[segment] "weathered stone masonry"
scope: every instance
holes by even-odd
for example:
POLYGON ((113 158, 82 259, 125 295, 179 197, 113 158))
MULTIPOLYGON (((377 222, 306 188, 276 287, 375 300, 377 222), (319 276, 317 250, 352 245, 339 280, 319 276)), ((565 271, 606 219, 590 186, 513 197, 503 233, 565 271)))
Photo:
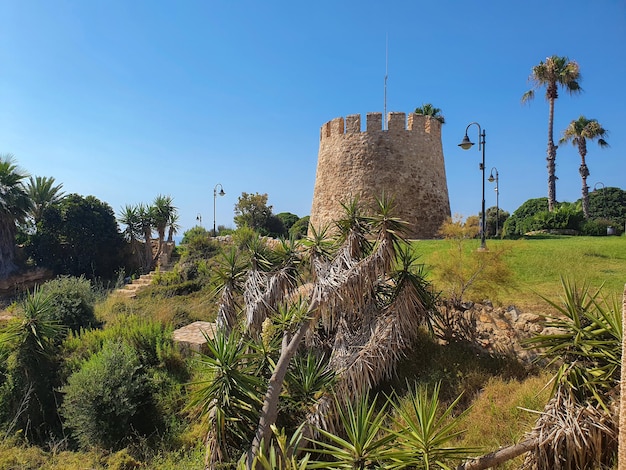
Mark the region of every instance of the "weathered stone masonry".
POLYGON ((434 238, 440 226, 450 215, 450 209, 441 138, 441 122, 428 116, 409 114, 407 123, 406 113, 389 113, 387 130, 383 130, 381 113, 368 113, 366 119, 366 132, 361 132, 361 115, 353 115, 334 119, 322 125, 316 177, 310 223, 317 229, 330 224, 344 215, 341 203, 347 202, 357 195, 363 203, 372 205, 383 192, 394 197, 396 204, 396 216, 410 223, 407 236, 419 239, 434 238))

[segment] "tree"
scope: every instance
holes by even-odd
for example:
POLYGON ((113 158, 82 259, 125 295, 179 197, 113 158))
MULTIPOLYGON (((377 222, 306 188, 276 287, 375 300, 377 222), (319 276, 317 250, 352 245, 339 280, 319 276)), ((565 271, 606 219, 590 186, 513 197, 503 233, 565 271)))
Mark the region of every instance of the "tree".
POLYGON ((27 187, 28 193, 32 201, 33 205, 30 213, 34 221, 35 225, 41 220, 44 210, 51 205, 59 203, 63 199, 65 195, 62 191, 62 184, 55 185, 55 178, 51 177, 42 177, 38 176, 34 178, 30 177, 27 187))
POLYGON ((122 256, 124 245, 123 239, 118 227, 114 212, 109 205, 92 196, 83 197, 77 194, 70 194, 57 204, 44 209, 39 231, 31 237, 29 249, 31 255, 39 265, 50 267, 59 274, 67 274, 75 276, 85 275, 89 279, 97 277, 113 278, 116 272, 123 264, 122 256))
POLYGON ((281 220, 283 224, 286 231, 289 232, 289 231, 294 224, 300 220, 300 218, 295 214, 288 212, 282 212, 278 214, 277 213, 276 217, 281 220))
MULTIPOLYGON (((227 331, 242 328, 252 337, 264 336, 267 324, 273 325, 281 347, 268 381, 258 424, 247 455, 250 467, 255 457, 264 453, 272 433, 270 428, 277 422, 284 385, 291 361, 300 349, 306 336, 308 348, 327 353, 329 367, 336 375, 335 391, 338 395, 353 400, 369 391, 384 378, 392 374, 397 360, 416 337, 420 324, 428 323, 434 308, 434 300, 414 253, 401 236, 405 223, 392 216, 393 203, 383 197, 377 203, 374 216, 367 216, 357 199, 345 204, 346 217, 338 223, 340 237, 334 245, 338 249, 330 251, 317 242, 310 248, 300 249, 295 243, 283 243, 273 254, 263 250, 256 243, 252 243, 249 268, 242 273, 234 253, 225 269, 220 269, 223 287, 217 325, 227 331), (301 285, 300 266, 312 267, 313 283, 301 285), (306 264, 301 257, 304 253, 311 255, 306 264), (236 299, 243 299, 245 304, 240 310, 236 299)), ((311 409, 304 429, 310 434, 315 423, 331 422, 332 394, 321 394, 311 409)), ((214 464, 209 454, 208 467, 214 464)))
POLYGON ((173 200, 171 196, 158 195, 153 202, 152 207, 153 221, 154 227, 158 234, 158 243, 157 252, 153 260, 153 265, 156 263, 163 251, 163 247, 165 240, 165 234, 168 224, 172 229, 172 223, 176 223, 175 218, 177 215, 177 208, 173 206, 173 200))
POLYGON ((495 206, 493 206, 486 209, 486 237, 499 237, 502 232, 503 225, 510 215, 508 212, 502 209, 495 206))
POLYGON ((17 231, 17 224, 25 221, 32 207, 32 202, 24 185, 23 181, 28 175, 15 164, 11 154, 0 155, 0 279, 8 276, 18 268, 14 263, 15 253, 15 239, 17 231))
POLYGON ((431 103, 427 103, 415 109, 415 114, 429 116, 437 120, 442 124, 445 124, 445 118, 441 113, 441 109, 434 107, 431 103))
POLYGON ((603 138, 609 133, 596 119, 588 119, 581 115, 577 120, 573 120, 563 132, 562 137, 559 141, 560 144, 570 142, 577 147, 581 160, 579 171, 582 181, 582 207, 585 218, 589 218, 590 213, 589 204, 589 188, 587 185, 587 178, 590 174, 589 170, 586 163, 587 147, 587 140, 592 141, 597 140, 598 145, 603 148, 609 145, 603 138))
POLYGON ((555 102, 558 97, 558 88, 562 86, 570 95, 582 92, 579 82, 581 78, 579 66, 575 61, 571 61, 566 57, 561 57, 553 55, 532 68, 532 72, 529 78, 533 88, 522 95, 522 104, 534 98, 535 90, 542 87, 546 87, 546 98, 549 104, 547 161, 548 175, 548 211, 554 210, 556 203, 556 176, 555 171, 556 149, 553 138, 554 106, 555 102))
POLYGON ((266 228, 269 219, 272 214, 272 206, 267 206, 268 195, 256 193, 252 194, 243 192, 235 206, 235 223, 238 228, 248 226, 256 231, 260 231, 266 228))
POLYGON ((143 271, 148 272, 153 268, 154 264, 152 245, 152 232, 154 224, 154 211, 152 206, 147 206, 143 204, 139 204, 137 207, 138 215, 143 236, 144 244, 144 256, 143 271))

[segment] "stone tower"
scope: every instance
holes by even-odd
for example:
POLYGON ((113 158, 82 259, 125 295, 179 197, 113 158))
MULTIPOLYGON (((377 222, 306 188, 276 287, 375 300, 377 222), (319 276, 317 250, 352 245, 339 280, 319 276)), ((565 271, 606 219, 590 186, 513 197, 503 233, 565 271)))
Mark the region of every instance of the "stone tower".
POLYGON ((407 123, 406 113, 389 113, 387 130, 383 130, 382 113, 368 113, 366 119, 366 130, 361 132, 361 115, 353 115, 333 119, 322 126, 310 224, 317 229, 325 226, 343 217, 344 213, 341 203, 350 201, 355 195, 364 203, 370 205, 383 194, 392 196, 396 204, 396 216, 409 223, 407 234, 408 238, 421 239, 434 238, 440 226, 450 215, 450 208, 441 139, 441 122, 425 115, 409 114, 407 123))

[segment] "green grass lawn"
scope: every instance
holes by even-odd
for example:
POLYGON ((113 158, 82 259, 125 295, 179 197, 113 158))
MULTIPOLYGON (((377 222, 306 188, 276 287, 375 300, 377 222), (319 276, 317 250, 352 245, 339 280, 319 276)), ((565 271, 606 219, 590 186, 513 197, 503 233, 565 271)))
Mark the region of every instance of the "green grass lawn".
MULTIPOLYGON (((514 240, 487 240, 487 247, 491 250, 504 249, 504 259, 506 264, 513 273, 514 285, 508 292, 504 292, 498 301, 505 305, 513 304, 523 308, 538 308, 547 304, 537 294, 542 295, 552 300, 557 300, 562 293, 561 277, 580 285, 586 282, 593 288, 598 288, 603 285, 602 292, 604 297, 617 296, 621 299, 626 281, 626 237, 543 236, 514 240)), ((415 247, 429 271, 435 270, 435 254, 448 250, 454 242, 447 240, 421 240, 415 242, 415 247)), ((465 247, 467 251, 474 250, 479 247, 479 240, 468 240, 465 247)))

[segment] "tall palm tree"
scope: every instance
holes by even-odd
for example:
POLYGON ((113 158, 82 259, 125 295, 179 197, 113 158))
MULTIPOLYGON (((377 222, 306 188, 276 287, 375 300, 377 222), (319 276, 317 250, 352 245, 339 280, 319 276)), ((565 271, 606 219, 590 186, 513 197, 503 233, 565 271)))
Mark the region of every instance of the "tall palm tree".
POLYGON ((44 210, 49 206, 58 203, 65 197, 65 193, 61 191, 63 184, 55 185, 55 177, 42 177, 38 176, 34 178, 30 177, 27 186, 28 193, 33 203, 30 215, 31 215, 34 221, 35 225, 41 220, 44 210))
POLYGON ((532 72, 529 78, 533 88, 522 95, 522 104, 534 99, 535 89, 546 87, 546 98, 549 104, 548 139, 547 155, 548 181, 548 199, 549 211, 554 210, 556 203, 556 178, 555 171, 556 149, 553 138, 554 107, 555 101, 558 97, 558 88, 562 87, 571 95, 582 92, 579 82, 581 78, 579 66, 575 61, 571 61, 566 57, 553 55, 532 68, 532 72))
POLYGON ((153 226, 156 230, 158 235, 158 244, 157 253, 154 259, 157 261, 162 252, 165 239, 165 233, 173 215, 177 213, 177 208, 173 206, 173 200, 171 196, 158 195, 153 202, 152 206, 153 214, 153 226))
POLYGON ((141 258, 138 248, 140 243, 139 241, 143 236, 143 229, 139 212, 139 206, 126 205, 119 214, 117 218, 118 222, 125 226, 123 232, 123 236, 130 245, 132 254, 141 258))
POLYGON ((587 178, 590 173, 586 163, 587 145, 587 140, 593 141, 597 139, 598 146, 605 148, 609 145, 604 139, 608 133, 596 119, 588 119, 581 115, 577 120, 573 120, 563 132, 562 137, 558 143, 570 142, 577 147, 581 158, 581 164, 579 168, 579 172, 582 180, 582 206, 585 219, 589 217, 589 188, 587 185, 587 178))
POLYGON ((167 242, 173 242, 173 236, 179 231, 181 227, 178 223, 180 218, 178 213, 174 210, 170 215, 168 222, 168 233, 167 242))
POLYGON ((152 236, 152 232, 154 221, 154 211, 152 206, 147 206, 143 204, 138 204, 137 210, 139 221, 143 235, 144 245, 144 258, 143 269, 146 271, 150 271, 153 267, 152 236))
POLYGON ((445 118, 441 113, 441 109, 434 107, 431 103, 427 103, 415 109, 415 114, 421 115, 425 115, 430 116, 438 120, 441 124, 445 124, 445 118))
POLYGON ((0 278, 6 277, 17 269, 14 263, 15 251, 15 238, 17 230, 16 223, 20 223, 25 221, 32 207, 32 202, 24 185, 23 181, 28 175, 15 164, 11 154, 0 155, 0 278))

